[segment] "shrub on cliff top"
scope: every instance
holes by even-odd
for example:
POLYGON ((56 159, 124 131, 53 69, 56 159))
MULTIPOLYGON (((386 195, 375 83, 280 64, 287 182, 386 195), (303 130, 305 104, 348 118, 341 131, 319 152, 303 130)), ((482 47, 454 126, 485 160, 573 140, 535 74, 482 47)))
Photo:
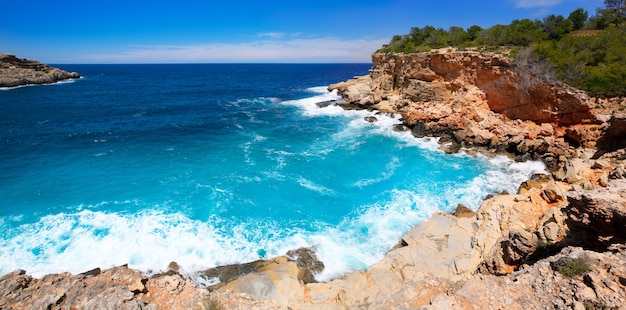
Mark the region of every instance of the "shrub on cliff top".
POLYGON ((535 55, 545 59, 553 66, 559 79, 575 87, 586 90, 590 95, 602 97, 626 96, 626 46, 626 22, 618 26, 610 26, 595 36, 568 36, 558 41, 544 41, 532 45, 535 55))
POLYGON ((552 269, 558 272, 567 277, 572 277, 578 275, 584 274, 590 271, 590 267, 588 263, 586 258, 577 258, 563 257, 551 263, 552 269))
POLYGON ((410 33, 402 36, 396 35, 377 52, 398 52, 405 53, 428 52, 431 48, 456 47, 463 49, 473 47, 483 51, 498 50, 498 47, 507 46, 513 51, 520 50, 520 47, 530 47, 534 54, 555 70, 556 76, 561 81, 586 91, 591 95, 601 97, 626 96, 626 32, 626 5, 624 0, 605 0, 605 9, 598 9, 597 14, 588 19, 588 12, 581 8, 575 10, 566 18, 560 15, 550 15, 541 20, 515 20, 507 25, 497 25, 484 29, 475 25, 465 29, 453 26, 447 30, 430 26, 411 28, 410 33), (577 33, 569 34, 572 30, 587 29, 577 33))

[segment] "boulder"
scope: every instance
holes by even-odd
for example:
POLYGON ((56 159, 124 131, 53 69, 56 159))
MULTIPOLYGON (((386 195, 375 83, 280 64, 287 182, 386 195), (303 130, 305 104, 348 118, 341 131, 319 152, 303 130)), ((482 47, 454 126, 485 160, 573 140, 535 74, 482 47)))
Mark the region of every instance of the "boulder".
POLYGON ((543 227, 543 235, 544 235, 547 242, 551 244, 554 243, 559 240, 560 232, 561 234, 561 229, 557 223, 555 222, 548 222, 550 223, 546 223, 543 227))
POLYGON ((329 106, 334 105, 338 102, 335 100, 327 100, 329 101, 318 102, 316 103, 317 107, 322 108, 328 107, 329 106))
POLYGON ((292 250, 288 251, 286 254, 291 260, 295 261, 299 269, 298 279, 306 283, 312 283, 317 282, 314 276, 318 274, 324 270, 325 266, 323 262, 318 259, 315 253, 312 249, 308 248, 298 248, 300 249, 292 250))
POLYGON ((611 179, 622 179, 626 178, 626 169, 624 165, 623 164, 619 164, 609 173, 608 177, 611 179))
POLYGON ((304 290, 303 283, 297 278, 300 272, 297 264, 286 257, 280 257, 275 259, 270 263, 264 266, 254 273, 247 274, 227 283, 218 290, 224 292, 230 291, 238 293, 244 293, 256 299, 263 300, 272 300, 281 306, 286 307, 290 304, 304 300, 304 290))
POLYGON ((364 117, 364 119, 365 121, 370 123, 374 123, 378 121, 378 120, 379 119, 374 116, 368 116, 364 117))
POLYGON ((345 102, 352 103, 357 103, 367 96, 371 94, 370 84, 371 80, 370 76, 359 76, 348 81, 330 85, 328 88, 329 92, 336 89, 345 102))
POLYGON ((404 132, 410 130, 406 125, 402 124, 394 124, 392 128, 393 131, 398 132, 404 132))
POLYGON ((453 215, 457 217, 472 218, 476 216, 476 213, 464 205, 462 204, 458 204, 458 205, 453 214, 453 215))
POLYGON ((421 138, 425 136, 427 132, 426 126, 424 122, 423 121, 419 121, 415 123, 411 129, 411 134, 414 136, 418 138, 421 138))
POLYGON ((542 185, 539 181, 530 179, 531 180, 523 181, 518 190, 518 194, 523 194, 527 192, 532 188, 540 189, 542 186, 542 185))
POLYGON ((541 126, 541 130, 540 135, 546 137, 552 136, 554 133, 554 129, 552 125, 548 123, 542 123, 541 126))
POLYGON ((508 233, 509 235, 508 241, 504 245, 504 260, 510 265, 519 265, 522 261, 536 250, 538 245, 538 237, 533 233, 521 227, 517 226, 510 229, 508 233))
POLYGON ((554 203, 565 200, 565 194, 564 194, 562 189, 553 181, 547 183, 542 187, 543 191, 543 195, 546 200, 551 203, 554 203))

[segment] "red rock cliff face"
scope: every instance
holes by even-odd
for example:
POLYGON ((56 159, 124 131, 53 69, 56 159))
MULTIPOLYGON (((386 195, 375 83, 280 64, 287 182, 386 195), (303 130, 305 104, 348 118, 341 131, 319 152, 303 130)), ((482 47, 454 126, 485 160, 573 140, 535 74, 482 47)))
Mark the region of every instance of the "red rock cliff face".
POLYGON ((398 94, 402 98, 414 101, 436 101, 444 103, 464 92, 468 92, 471 88, 476 87, 484 94, 483 99, 491 110, 504 115, 511 119, 529 120, 538 123, 553 123, 562 126, 585 123, 591 123, 596 121, 587 102, 589 98, 582 92, 561 84, 540 81, 530 73, 525 73, 511 59, 496 55, 467 52, 455 52, 442 54, 428 53, 415 54, 379 53, 372 55, 373 65, 371 73, 372 81, 376 86, 376 90, 391 94, 398 94))

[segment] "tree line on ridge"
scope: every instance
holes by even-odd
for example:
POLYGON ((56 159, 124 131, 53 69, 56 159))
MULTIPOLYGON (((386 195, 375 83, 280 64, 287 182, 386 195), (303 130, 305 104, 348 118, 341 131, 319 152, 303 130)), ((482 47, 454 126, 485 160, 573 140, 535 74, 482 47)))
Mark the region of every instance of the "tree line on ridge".
POLYGON ((390 42, 377 51, 382 53, 391 52, 409 53, 428 52, 434 49, 453 47, 460 50, 490 51, 500 53, 505 53, 512 57, 531 55, 535 61, 545 63, 545 69, 553 72, 557 79, 573 86, 587 91, 590 95, 603 97, 626 96, 626 0, 604 0, 605 8, 598 8, 595 15, 590 16, 586 10, 579 8, 573 11, 566 17, 554 14, 535 20, 526 19, 513 21, 507 25, 500 24, 485 28, 475 25, 465 29, 454 25, 446 29, 431 26, 419 27, 412 27, 409 34, 393 36, 390 42))

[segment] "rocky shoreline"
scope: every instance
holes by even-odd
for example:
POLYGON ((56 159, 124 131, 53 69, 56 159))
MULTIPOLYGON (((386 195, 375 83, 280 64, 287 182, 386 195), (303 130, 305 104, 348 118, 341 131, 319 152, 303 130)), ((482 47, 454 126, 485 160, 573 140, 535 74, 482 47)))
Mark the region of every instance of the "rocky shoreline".
POLYGON ((36 61, 18 58, 14 55, 10 54, 0 53, 0 87, 14 87, 39 84, 50 84, 65 80, 80 78, 79 74, 75 72, 69 72, 54 68, 36 61))
POLYGON ((324 267, 310 250, 301 249, 270 260, 216 268, 203 272, 206 278, 220 278, 221 284, 205 287, 180 275, 176 264, 172 263, 168 272, 150 277, 123 266, 102 271, 98 269, 78 275, 66 273, 35 279, 18 270, 0 278, 0 309, 52 308, 209 309, 410 309, 624 309, 626 297, 626 116, 626 98, 603 99, 589 98, 585 93, 545 78, 531 64, 517 62, 502 56, 469 52, 412 54, 374 54, 370 75, 329 86, 342 96, 343 102, 319 104, 320 108, 334 103, 349 109, 372 109, 402 115, 405 124, 396 130, 410 130, 416 137, 437 136, 445 152, 465 151, 509 154, 519 161, 534 159, 543 161, 551 172, 546 175, 537 175, 522 184, 518 192, 487 197, 475 212, 460 205, 454 214, 436 213, 427 221, 410 230, 382 260, 364 271, 356 271, 325 283, 316 283, 312 275, 324 267))

